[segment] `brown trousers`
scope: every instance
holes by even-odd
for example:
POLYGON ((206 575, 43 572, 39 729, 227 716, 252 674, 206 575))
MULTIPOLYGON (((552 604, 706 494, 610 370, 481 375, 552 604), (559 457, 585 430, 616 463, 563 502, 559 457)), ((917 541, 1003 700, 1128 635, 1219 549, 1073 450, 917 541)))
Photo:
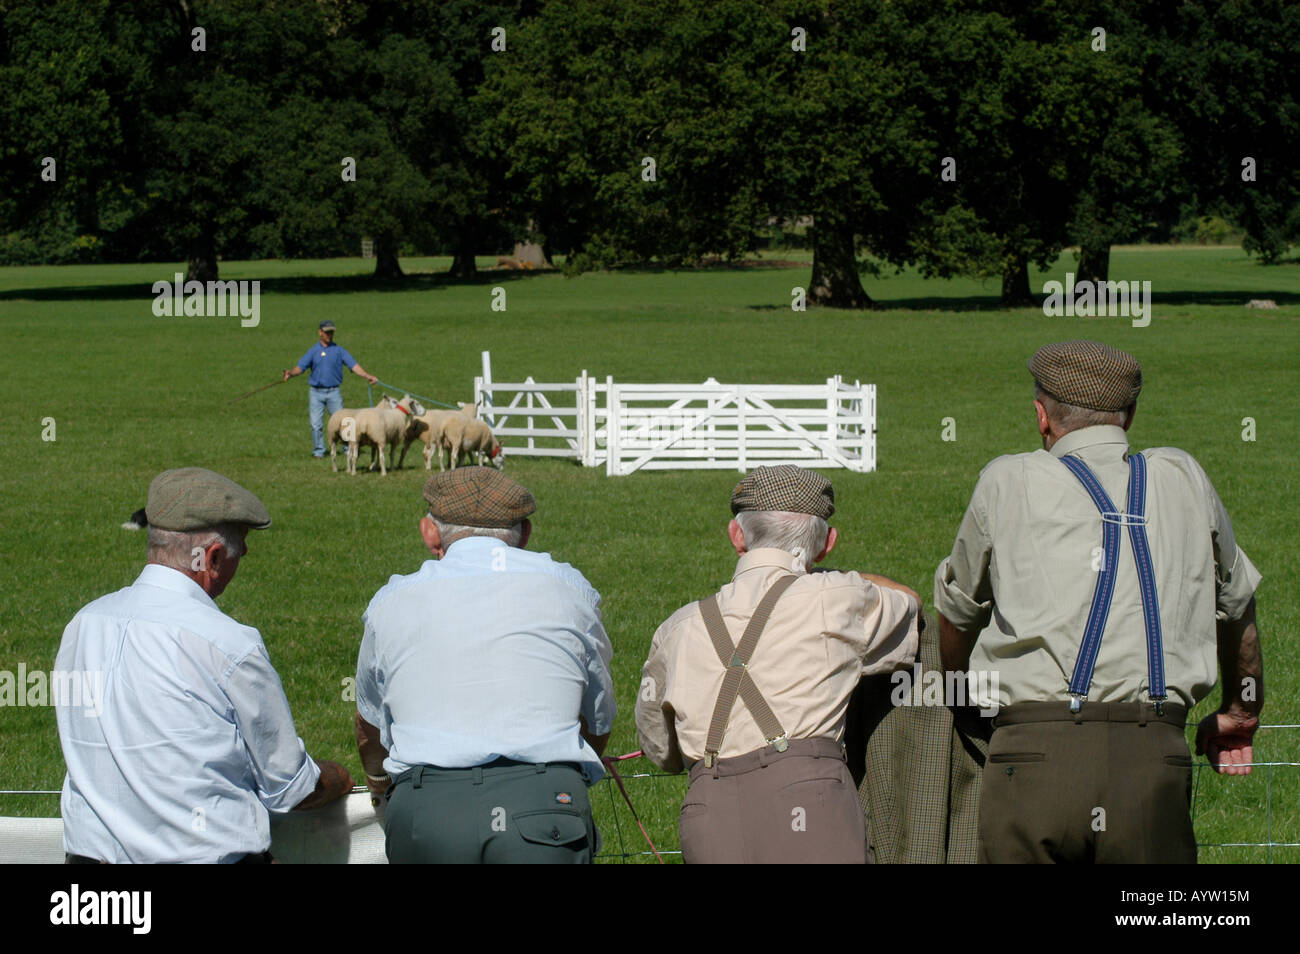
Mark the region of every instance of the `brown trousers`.
POLYGON ((1149 703, 1116 704, 1086 703, 1076 719, 1064 702, 1019 704, 1003 710, 995 719, 982 785, 979 818, 981 863, 1196 863, 1196 844, 1190 817, 1192 762, 1184 734, 1186 708, 1169 703, 1160 717, 1149 703))
POLYGON ((678 826, 685 863, 865 863, 867 859, 863 816, 841 745, 828 739, 790 740, 787 751, 781 754, 768 747, 733 758, 719 759, 711 769, 700 760, 690 770, 691 783, 682 807, 678 826))

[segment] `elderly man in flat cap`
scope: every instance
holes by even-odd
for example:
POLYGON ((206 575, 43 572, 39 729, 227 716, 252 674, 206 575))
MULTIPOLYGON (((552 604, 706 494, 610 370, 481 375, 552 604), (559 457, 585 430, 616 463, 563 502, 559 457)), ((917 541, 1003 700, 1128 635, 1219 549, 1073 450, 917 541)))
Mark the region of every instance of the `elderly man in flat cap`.
POLYGON ((347 350, 334 341, 335 327, 333 322, 327 319, 320 322, 318 332, 319 342, 311 346, 295 366, 283 370, 283 382, 310 370, 309 385, 309 416, 314 447, 312 457, 323 458, 325 454, 324 427, 328 415, 342 409, 341 386, 345 367, 373 384, 379 379, 366 371, 347 350))
POLYGON ((982 472, 949 557, 937 568, 935 589, 945 669, 997 672, 1000 702, 983 777, 980 810, 981 861, 996 862, 1195 862, 1197 851, 1189 811, 1192 770, 1184 732, 1187 710, 1209 694, 1222 667, 1222 706, 1198 725, 1197 747, 1221 773, 1247 774, 1262 700, 1262 667, 1253 596, 1261 576, 1235 541, 1231 522, 1207 475, 1189 454, 1171 447, 1132 451, 1127 437, 1142 384, 1141 369, 1133 356, 1093 341, 1071 341, 1043 346, 1028 363, 1035 382, 1035 412, 1044 450, 996 458, 982 472))
POLYGON ((271 518, 257 496, 222 475, 195 466, 162 472, 151 483, 147 497, 148 539, 147 564, 132 585, 88 604, 65 628, 55 670, 96 676, 103 694, 93 707, 59 704, 56 715, 67 771, 61 799, 65 848, 70 863, 261 863, 270 861, 269 813, 319 807, 347 793, 353 780, 341 765, 310 759, 296 731, 285 694, 259 632, 224 615, 214 601, 233 579, 246 551, 247 530, 268 528, 271 518))
POLYGON ((371 791, 386 794, 386 850, 392 863, 590 863, 598 844, 587 789, 604 775, 600 759, 617 713, 610 671, 611 646, 602 624, 599 595, 578 570, 545 554, 525 550, 537 504, 529 491, 491 467, 466 467, 433 476, 423 490, 427 513, 418 526, 423 543, 435 557, 408 576, 395 576, 375 594, 363 616, 364 634, 358 658, 356 686, 358 748, 371 791))
POLYGON ((834 548, 839 533, 826 523, 835 511, 831 482, 814 472, 787 465, 755 469, 734 488, 728 534, 739 559, 733 580, 714 595, 680 609, 655 631, 635 712, 644 754, 668 772, 689 768, 690 785, 678 823, 686 863, 863 863, 868 859, 863 816, 842 743, 849 700, 863 676, 900 669, 917 655, 919 599, 914 591, 881 576, 847 572, 808 572, 834 548))

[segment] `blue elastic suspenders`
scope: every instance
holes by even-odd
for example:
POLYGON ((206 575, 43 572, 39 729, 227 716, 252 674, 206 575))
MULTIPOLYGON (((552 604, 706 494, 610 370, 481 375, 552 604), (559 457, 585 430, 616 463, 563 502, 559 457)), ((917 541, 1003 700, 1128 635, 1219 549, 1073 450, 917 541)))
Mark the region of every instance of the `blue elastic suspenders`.
POLYGON ((1146 530, 1145 506, 1146 486, 1146 461, 1139 452, 1128 457, 1130 473, 1126 514, 1119 512, 1092 471, 1077 457, 1065 456, 1060 459, 1081 482, 1101 514, 1103 534, 1103 558, 1083 639, 1069 686, 1071 712, 1079 712, 1090 686, 1113 595, 1120 548, 1120 525, 1128 528, 1139 581, 1147 642, 1148 692, 1158 714, 1162 714, 1166 695, 1161 626, 1156 587, 1146 530))

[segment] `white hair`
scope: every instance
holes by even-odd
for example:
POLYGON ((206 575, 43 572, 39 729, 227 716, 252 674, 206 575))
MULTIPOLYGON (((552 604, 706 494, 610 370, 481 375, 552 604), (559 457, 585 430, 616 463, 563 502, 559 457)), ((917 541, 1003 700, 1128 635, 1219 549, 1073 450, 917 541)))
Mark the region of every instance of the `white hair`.
POLYGON ((241 557, 248 551, 243 541, 248 529, 244 525, 221 523, 212 527, 191 531, 178 531, 166 530, 150 525, 148 529, 147 561, 184 572, 192 569, 195 548, 205 550, 214 542, 219 542, 227 555, 231 557, 241 557))
POLYGON ((1059 400, 1043 389, 1040 383, 1035 381, 1035 397, 1043 406, 1048 418, 1062 434, 1090 426, 1105 425, 1123 426, 1127 416, 1128 408, 1115 411, 1103 411, 1071 404, 1059 400))
POLYGON ((480 536, 489 537, 503 541, 507 546, 518 547, 523 537, 523 522, 517 523, 508 528, 498 528, 476 527, 447 523, 429 513, 429 518, 437 529, 444 549, 456 539, 468 536, 480 536))
POLYGON ((801 560, 805 570, 811 569, 815 559, 825 547, 829 528, 826 520, 811 514, 781 511, 741 511, 735 518, 744 534, 746 548, 751 549, 762 547, 777 548, 791 553, 801 560))

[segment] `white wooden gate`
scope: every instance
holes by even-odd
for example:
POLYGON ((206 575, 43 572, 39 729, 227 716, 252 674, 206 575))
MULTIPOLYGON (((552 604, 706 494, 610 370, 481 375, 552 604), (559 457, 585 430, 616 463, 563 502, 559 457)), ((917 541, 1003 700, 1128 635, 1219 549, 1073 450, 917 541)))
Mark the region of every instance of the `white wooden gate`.
POLYGON ((620 476, 651 469, 727 469, 745 472, 755 467, 784 463, 867 472, 876 470, 876 386, 846 383, 837 375, 818 385, 727 385, 711 379, 701 384, 618 384, 608 377, 601 381, 584 372, 571 383, 537 383, 531 376, 519 383, 499 383, 491 379, 490 354, 483 352, 484 374, 475 379, 475 401, 508 455, 572 458, 588 466, 605 466, 608 475, 620 476))

